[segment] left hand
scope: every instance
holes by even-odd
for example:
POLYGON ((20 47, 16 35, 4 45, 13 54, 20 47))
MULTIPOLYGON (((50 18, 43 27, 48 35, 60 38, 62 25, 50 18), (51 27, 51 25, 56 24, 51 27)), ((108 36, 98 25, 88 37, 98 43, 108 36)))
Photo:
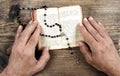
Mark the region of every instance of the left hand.
POLYGON ((38 42, 40 33, 41 29, 40 31, 40 26, 37 21, 33 21, 31 20, 24 30, 21 29, 24 28, 20 25, 17 31, 16 38, 15 36, 15 41, 12 48, 12 53, 11 53, 8 65, 5 69, 1 75, 3 76, 7 76, 5 75, 10 76, 31 76, 35 73, 39 71, 42 71, 47 63, 50 57, 49 53, 49 49, 48 48, 44 48, 43 53, 42 51, 42 56, 38 59, 40 60, 36 60, 35 55, 35 48, 38 42))

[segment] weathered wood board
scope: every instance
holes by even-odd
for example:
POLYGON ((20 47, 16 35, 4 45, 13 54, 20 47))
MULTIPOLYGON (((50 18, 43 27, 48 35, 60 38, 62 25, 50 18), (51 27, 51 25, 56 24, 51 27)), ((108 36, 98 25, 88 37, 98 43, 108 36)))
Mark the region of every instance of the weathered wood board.
MULTIPOLYGON (((109 33, 114 42, 116 47, 118 51, 119 54, 120 50, 120 0, 0 0, 0 71, 2 71, 5 67, 7 64, 10 52, 8 50, 10 46, 12 46, 14 39, 14 38, 18 24, 16 19, 12 21, 12 18, 9 18, 10 8, 11 6, 15 4, 19 4, 21 8, 24 7, 36 7, 34 8, 40 7, 44 5, 46 5, 49 7, 57 7, 73 5, 81 5, 81 6, 83 9, 83 13, 84 17, 92 16, 96 19, 102 22, 109 33)), ((79 46, 78 48, 74 48, 74 50, 75 54, 71 55, 69 52, 69 50, 56 50, 50 51, 51 56, 51 60, 43 71, 36 74, 35 76, 107 76, 103 73, 98 71, 89 65, 88 65, 83 56, 80 52, 79 50, 79 46), (80 62, 81 63, 77 64, 76 63, 74 56, 79 58, 80 62)), ((28 22, 30 19, 30 11, 21 11, 20 15, 23 22, 28 22)))

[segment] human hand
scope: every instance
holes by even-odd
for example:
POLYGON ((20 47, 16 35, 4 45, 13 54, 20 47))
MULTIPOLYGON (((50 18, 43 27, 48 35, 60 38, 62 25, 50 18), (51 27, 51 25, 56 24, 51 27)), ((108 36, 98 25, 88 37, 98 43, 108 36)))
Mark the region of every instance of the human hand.
POLYGON ((9 61, 8 65, 5 69, 1 75, 4 76, 30 76, 39 71, 43 70, 48 61, 50 57, 49 53, 49 49, 48 48, 44 48, 43 53, 42 51, 42 56, 38 59, 40 60, 36 60, 35 55, 35 48, 38 42, 40 33, 41 29, 40 31, 40 26, 37 21, 32 21, 32 19, 26 27, 24 31, 22 26, 19 26, 18 30, 17 31, 16 38, 15 36, 15 41, 13 45, 12 50, 9 61))
POLYGON ((99 22, 98 23, 91 17, 87 18, 89 19, 85 18, 83 20, 83 24, 80 24, 79 28, 80 30, 80 32, 84 39, 84 41, 81 41, 80 44, 80 50, 81 52, 84 56, 87 62, 97 69, 106 73, 109 75, 114 76, 120 76, 120 74, 118 74, 120 71, 120 59, 116 49, 113 43, 113 42, 106 31, 103 25, 99 22))

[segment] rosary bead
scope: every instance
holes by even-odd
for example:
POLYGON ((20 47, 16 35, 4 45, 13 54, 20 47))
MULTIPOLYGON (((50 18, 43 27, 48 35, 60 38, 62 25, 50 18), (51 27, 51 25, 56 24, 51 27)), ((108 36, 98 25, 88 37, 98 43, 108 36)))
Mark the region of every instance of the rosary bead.
POLYGON ((30 10, 30 8, 27 8, 27 10, 30 10))
POLYGON ((60 24, 59 28, 62 28, 60 24))
POLYGON ((69 43, 66 45, 71 45, 69 43))
POLYGON ((51 25, 54 27, 56 25, 51 25))
POLYGON ((51 37, 49 34, 48 37, 51 37))
POLYGON ((53 38, 53 36, 50 37, 53 38))
POLYGON ((62 30, 63 29, 58 30, 61 32, 62 30))
POLYGON ((44 34, 41 34, 41 36, 44 36, 44 34))
POLYGON ((34 8, 31 8, 31 10, 34 10, 34 8))
POLYGON ((52 26, 49 27, 52 28, 52 26))
POLYGON ((69 38, 66 38, 66 40, 69 40, 69 38))
POLYGON ((72 49, 69 45, 68 49, 69 47, 69 50, 73 50, 72 49))
POLYGON ((70 54, 74 54, 72 51, 70 54))
POLYGON ((57 23, 55 23, 55 25, 60 25, 57 23))
POLYGON ((43 15, 46 16, 46 14, 43 15))
POLYGON ((43 21, 46 22, 46 20, 43 21))
POLYGON ((22 10, 25 10, 25 8, 22 8, 22 10))
POLYGON ((36 8, 33 9, 36 10, 36 8))
POLYGON ((47 25, 47 23, 44 24, 47 25))
POLYGON ((56 38, 56 36, 53 37, 56 38))

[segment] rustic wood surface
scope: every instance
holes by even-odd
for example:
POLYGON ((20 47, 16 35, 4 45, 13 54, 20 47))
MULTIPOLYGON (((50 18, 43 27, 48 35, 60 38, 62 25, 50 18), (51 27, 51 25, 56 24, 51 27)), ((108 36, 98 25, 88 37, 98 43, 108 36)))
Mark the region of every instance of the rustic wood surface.
MULTIPOLYGON (((18 23, 16 19, 12 19, 10 15, 10 8, 12 5, 19 4, 21 8, 24 7, 40 7, 44 5, 46 5, 49 7, 58 7, 72 5, 81 5, 83 9, 83 13, 84 17, 92 16, 103 23, 105 27, 109 33, 114 42, 119 54, 120 48, 120 0, 0 0, 0 71, 2 71, 6 66, 7 65, 10 53, 10 47, 12 46, 17 27, 18 27, 18 23)), ((50 51, 51 55, 51 60, 43 71, 36 74, 35 76, 106 76, 105 74, 95 69, 89 65, 87 63, 84 58, 82 54, 80 53, 79 48, 74 48, 74 50, 75 54, 71 55, 69 52, 69 50, 56 50, 50 51), (78 64, 76 63, 76 59, 80 59, 80 63, 78 64), (78 58, 75 58, 76 57, 78 58)), ((21 11, 20 14, 21 19, 23 23, 28 22, 30 19, 30 11, 21 11)))

